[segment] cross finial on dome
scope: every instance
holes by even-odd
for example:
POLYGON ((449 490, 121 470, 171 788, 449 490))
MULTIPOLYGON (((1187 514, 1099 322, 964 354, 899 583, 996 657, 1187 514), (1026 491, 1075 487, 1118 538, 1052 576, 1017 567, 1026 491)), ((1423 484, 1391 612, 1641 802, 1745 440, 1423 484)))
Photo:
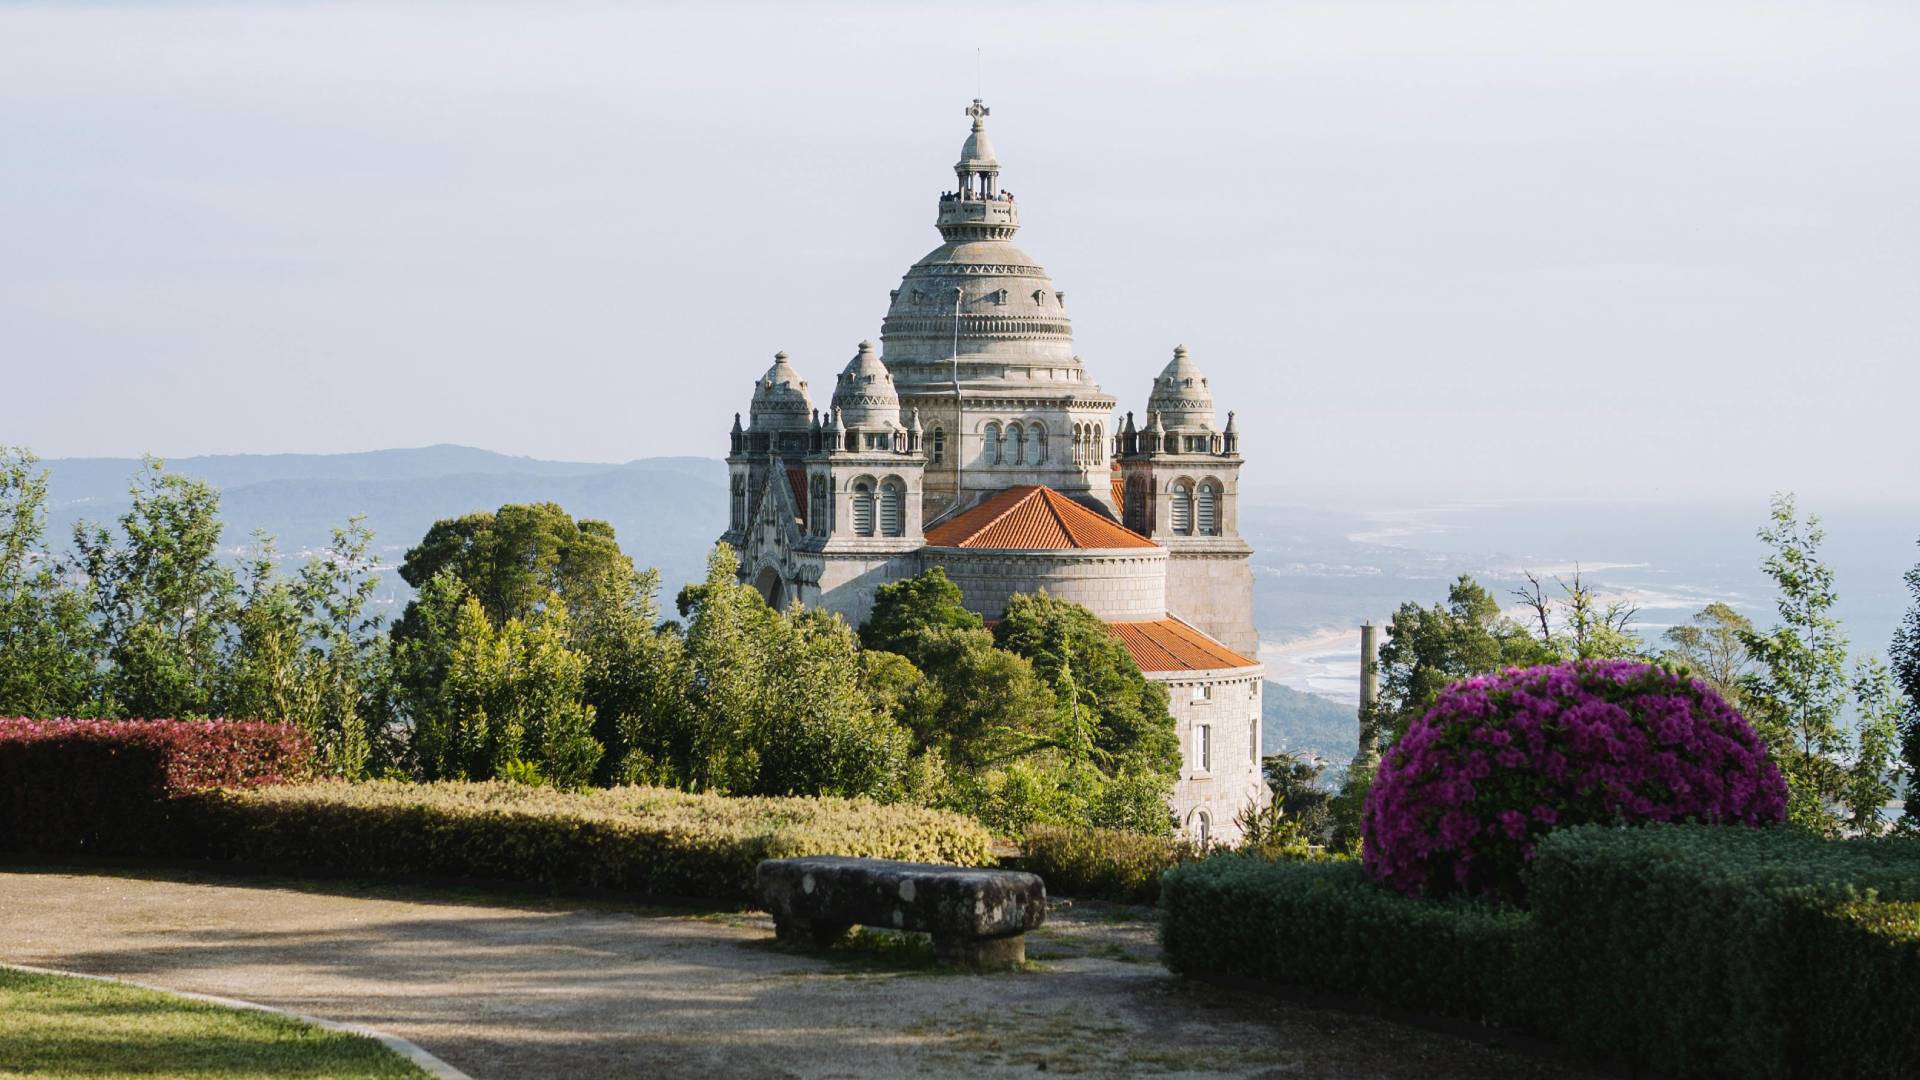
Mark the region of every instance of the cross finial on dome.
POLYGON ((990 114, 990 109, 984 105, 982 99, 976 97, 965 111, 965 115, 971 117, 975 130, 980 129, 983 125, 983 118, 990 114))

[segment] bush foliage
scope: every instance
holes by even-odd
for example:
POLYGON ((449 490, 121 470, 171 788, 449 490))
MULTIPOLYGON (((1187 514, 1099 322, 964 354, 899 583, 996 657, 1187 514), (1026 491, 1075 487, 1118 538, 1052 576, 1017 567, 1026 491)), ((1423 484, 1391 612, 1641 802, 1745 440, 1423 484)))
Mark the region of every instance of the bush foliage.
POLYGON ((831 854, 968 865, 990 865, 990 835, 976 822, 945 812, 833 798, 735 798, 636 786, 573 792, 508 783, 322 783, 209 793, 193 799, 204 854, 217 859, 336 872, 467 877, 735 902, 752 900, 755 865, 764 858, 831 854))
POLYGON ((1525 912, 1466 899, 1430 900, 1407 897, 1373 884, 1356 861, 1270 861, 1246 855, 1223 855, 1174 867, 1161 881, 1162 933, 1168 965, 1179 974, 1243 977, 1326 993, 1356 996, 1385 1005, 1495 1023, 1509 1019, 1517 999, 1511 992, 1528 937, 1530 921, 1525 912))
POLYGON ((283 724, 218 721, 128 721, 0 719, 0 850, 70 853, 136 849, 157 837, 169 825, 168 804, 172 798, 211 787, 243 788, 279 783, 304 773, 310 762, 311 745, 297 728, 283 724))
POLYGON ((1354 862, 1271 862, 1228 855, 1177 866, 1162 879, 1163 936, 1169 965, 1183 974, 1258 980, 1543 1035, 1634 1068, 1683 1077, 1905 1077, 1920 1058, 1920 1031, 1910 1021, 1920 1003, 1920 840, 1897 838, 1832 841, 1790 830, 1694 825, 1654 825, 1629 829, 1595 826, 1558 831, 1544 840, 1528 874, 1528 909, 1462 897, 1414 898, 1370 882, 1354 862))
POLYGON ((1026 869, 1043 877, 1051 894, 1151 905, 1159 900, 1162 875, 1174 866, 1205 854, 1197 845, 1164 836, 1109 829, 1036 825, 1026 831, 1023 863, 1026 869))
POLYGON ((1910 839, 1827 840, 1790 830, 1752 830, 1690 826, 1626 830, 1591 828, 1560 832, 1542 844, 1528 894, 1539 934, 1531 993, 1555 1017, 1555 1034, 1575 1044, 1681 1075, 1761 1077, 1808 1076, 1910 1076, 1920 1057, 1920 1032, 1910 1022, 1920 998, 1920 843, 1910 839))
POLYGON ((1695 822, 1764 825, 1784 820, 1787 792, 1779 771, 1748 723, 1717 694, 1695 680, 1654 665, 1628 661, 1575 661, 1475 677, 1450 686, 1385 754, 1366 800, 1364 862, 1372 877, 1404 892, 1440 895, 1458 891, 1512 898, 1519 894, 1522 874, 1542 836, 1556 828, 1585 823, 1695 822))

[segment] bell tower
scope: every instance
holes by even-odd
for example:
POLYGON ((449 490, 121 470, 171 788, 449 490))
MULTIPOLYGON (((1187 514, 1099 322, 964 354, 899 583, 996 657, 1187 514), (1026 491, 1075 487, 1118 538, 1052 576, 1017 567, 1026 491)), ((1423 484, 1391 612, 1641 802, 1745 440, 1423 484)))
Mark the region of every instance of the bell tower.
POLYGON ((1121 481, 1123 524, 1169 547, 1167 590, 1170 611, 1235 650, 1249 657, 1257 652, 1258 640, 1252 617, 1251 547, 1238 533, 1237 500, 1242 459, 1235 417, 1230 411, 1225 428, 1217 428, 1212 389, 1184 346, 1175 347, 1173 358, 1154 381, 1143 429, 1130 412, 1123 423, 1116 448, 1121 481))

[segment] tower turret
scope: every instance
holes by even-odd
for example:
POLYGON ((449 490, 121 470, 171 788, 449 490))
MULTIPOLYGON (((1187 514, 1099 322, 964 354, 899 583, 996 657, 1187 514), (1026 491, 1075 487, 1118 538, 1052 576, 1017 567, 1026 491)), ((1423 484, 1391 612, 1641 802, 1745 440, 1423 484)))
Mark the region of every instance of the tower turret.
POLYGON ((1214 430, 1215 407, 1210 385, 1185 346, 1179 346, 1150 389, 1146 426, 1136 434, 1130 414, 1120 462, 1124 524, 1169 547, 1168 594, 1186 607, 1175 612, 1229 646, 1251 656, 1258 649, 1257 635, 1252 625, 1250 547, 1237 532, 1237 491, 1241 463, 1237 436, 1214 430))

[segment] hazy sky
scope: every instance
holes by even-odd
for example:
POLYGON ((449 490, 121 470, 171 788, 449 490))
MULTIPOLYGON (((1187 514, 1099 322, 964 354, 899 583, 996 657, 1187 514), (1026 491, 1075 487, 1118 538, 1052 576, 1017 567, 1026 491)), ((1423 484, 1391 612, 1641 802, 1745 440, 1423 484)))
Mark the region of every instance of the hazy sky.
POLYGON ((0 7, 0 443, 27 443, 45 456, 345 450, 455 442, 538 456, 606 460, 674 453, 723 455, 728 424, 776 349, 789 350, 820 403, 908 265, 935 245, 935 196, 950 184, 979 65, 995 144, 1022 209, 1021 243, 1068 293, 1080 354, 1123 408, 1142 409, 1149 379, 1183 341, 1241 421, 1251 482, 1302 495, 1469 497, 1586 493, 1753 498, 1779 487, 1816 499, 1920 492, 1920 4, 1633 3, 987 4, 938 5, 43 5, 0 7))

